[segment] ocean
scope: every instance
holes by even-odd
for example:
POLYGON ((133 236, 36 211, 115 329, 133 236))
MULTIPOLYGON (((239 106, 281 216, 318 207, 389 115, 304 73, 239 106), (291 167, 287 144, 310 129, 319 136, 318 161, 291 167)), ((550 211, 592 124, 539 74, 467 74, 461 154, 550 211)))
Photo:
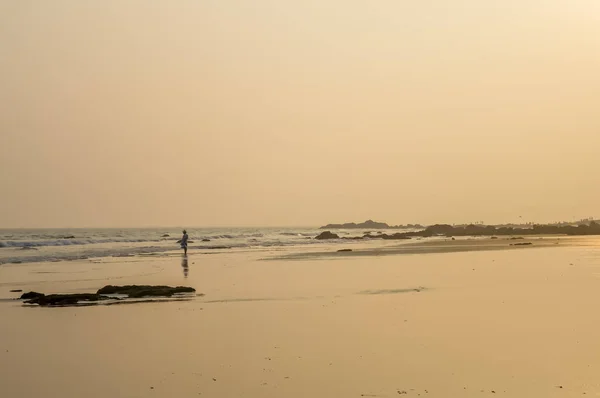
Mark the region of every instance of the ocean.
MULTIPOLYGON (((180 229, 168 228, 129 228, 127 229, 0 229, 0 263, 25 263, 51 261, 62 261, 106 257, 126 257, 140 254, 161 253, 180 249, 176 242, 182 235, 180 229)), ((321 242, 313 239, 322 231, 317 228, 187 228, 190 241, 189 248, 190 253, 196 250, 224 250, 244 248, 268 248, 307 245, 321 242)), ((361 236, 365 230, 335 230, 339 236, 361 236)))

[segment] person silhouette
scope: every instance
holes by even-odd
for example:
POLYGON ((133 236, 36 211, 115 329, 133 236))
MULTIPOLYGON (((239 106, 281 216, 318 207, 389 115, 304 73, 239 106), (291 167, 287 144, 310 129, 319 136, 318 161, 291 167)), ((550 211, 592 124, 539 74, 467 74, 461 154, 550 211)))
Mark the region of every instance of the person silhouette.
POLYGON ((184 277, 185 278, 187 278, 189 273, 188 259, 187 254, 184 254, 182 257, 182 263, 181 263, 183 271, 184 277))
POLYGON ((184 254, 187 255, 188 237, 187 231, 185 230, 183 230, 183 234, 182 238, 178 241, 176 242, 180 244, 182 249, 184 249, 184 254))

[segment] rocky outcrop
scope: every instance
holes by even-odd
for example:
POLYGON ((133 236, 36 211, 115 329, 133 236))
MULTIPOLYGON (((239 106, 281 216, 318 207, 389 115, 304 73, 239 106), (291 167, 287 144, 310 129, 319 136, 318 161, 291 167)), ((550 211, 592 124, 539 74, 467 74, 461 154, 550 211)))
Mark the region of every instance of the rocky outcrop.
POLYGON ((184 293, 194 293, 195 289, 190 287, 178 286, 179 287, 161 286, 135 285, 116 286, 108 285, 98 290, 97 295, 105 295, 109 294, 114 295, 125 295, 130 298, 155 297, 170 297, 175 294, 184 293))
POLYGON ((403 233, 400 235, 419 237, 442 236, 450 237, 451 236, 511 236, 516 235, 520 237, 512 239, 523 239, 522 235, 600 235, 600 223, 592 222, 588 225, 584 224, 576 226, 572 225, 563 226, 555 225, 534 225, 530 228, 510 227, 502 227, 479 225, 453 226, 445 224, 441 224, 430 226, 421 231, 403 233))
POLYGON ((425 234, 429 236, 438 235, 452 235, 454 232, 454 228, 452 225, 444 224, 436 224, 426 228, 423 232, 423 234, 425 234))
POLYGON ((329 231, 325 231, 323 232, 314 238, 315 239, 320 240, 337 239, 341 238, 336 234, 332 233, 329 231))
MULTIPOLYGON (((512 226, 477 225, 473 224, 455 226, 447 224, 437 224, 429 226, 425 228, 419 225, 393 226, 383 223, 368 220, 363 223, 329 224, 320 228, 328 230, 335 229, 364 229, 370 231, 365 233, 364 237, 376 238, 370 230, 377 229, 414 229, 418 228, 421 230, 393 234, 395 240, 403 237, 460 236, 500 236, 523 235, 600 235, 600 224, 592 220, 589 224, 571 225, 558 224, 548 225, 543 224, 524 227, 512 226)), ((384 234, 380 231, 376 231, 385 239, 384 234)))
POLYGON ((47 295, 36 292, 30 292, 22 295, 20 299, 24 299, 26 304, 37 304, 41 306, 70 306, 79 304, 81 302, 94 302, 111 299, 110 297, 94 294, 55 294, 47 295))
POLYGON ((454 226, 446 224, 439 224, 433 225, 418 231, 406 232, 400 232, 389 235, 378 231, 376 235, 369 231, 362 236, 346 237, 341 238, 337 235, 329 231, 325 231, 314 239, 339 239, 350 240, 373 239, 383 239, 394 240, 409 239, 413 237, 423 237, 442 236, 450 238, 454 237, 475 236, 489 236, 496 240, 498 236, 512 236, 508 239, 523 239, 523 236, 538 235, 600 235, 600 224, 593 221, 588 224, 574 225, 534 225, 530 228, 526 227, 504 227, 477 225, 472 224, 461 226, 454 226))
POLYGON ((26 300, 29 299, 34 299, 39 297, 44 296, 44 294, 31 291, 33 292, 28 292, 21 295, 20 299, 26 300))
POLYGON ((389 235, 384 233, 379 234, 375 235, 368 234, 368 233, 362 236, 346 237, 340 237, 336 234, 329 231, 325 231, 313 239, 322 240, 332 239, 353 240, 376 239, 393 240, 404 240, 412 238, 405 233, 397 233, 389 235))
POLYGON ((110 295, 123 295, 129 298, 158 297, 171 297, 176 294, 183 293, 194 293, 196 289, 189 287, 150 286, 142 285, 116 286, 109 285, 99 289, 97 293, 57 294, 46 295, 38 292, 32 292, 24 293, 20 298, 26 304, 36 304, 42 306, 72 306, 97 303, 99 301, 112 300, 120 301, 122 298, 110 295))

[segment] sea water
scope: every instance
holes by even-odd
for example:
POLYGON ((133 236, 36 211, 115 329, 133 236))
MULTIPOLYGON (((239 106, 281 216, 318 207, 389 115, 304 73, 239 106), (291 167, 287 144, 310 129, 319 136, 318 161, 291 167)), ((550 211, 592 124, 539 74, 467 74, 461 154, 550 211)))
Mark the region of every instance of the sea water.
MULTIPOLYGON (((177 240, 181 238, 182 230, 173 228, 129 228, 127 229, 0 229, 0 263, 21 263, 72 260, 102 257, 116 257, 165 252, 180 249, 177 240)), ((323 230, 303 227, 305 228, 187 228, 190 242, 188 250, 224 250, 242 248, 263 248, 286 247, 319 243, 320 241, 312 239, 323 230)), ((343 237, 361 236, 367 231, 357 230, 339 230, 333 231, 343 237)), ((386 230, 385 233, 393 233, 398 231, 386 230)))

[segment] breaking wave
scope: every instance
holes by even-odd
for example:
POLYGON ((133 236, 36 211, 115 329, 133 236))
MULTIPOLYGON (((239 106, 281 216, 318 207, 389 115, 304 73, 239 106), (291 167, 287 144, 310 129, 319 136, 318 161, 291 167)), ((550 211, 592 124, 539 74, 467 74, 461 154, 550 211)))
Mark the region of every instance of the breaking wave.
POLYGON ((53 240, 43 240, 21 241, 0 241, 0 248, 13 247, 19 248, 28 247, 60 246, 84 245, 110 243, 130 243, 153 242, 158 242, 161 240, 133 239, 66 239, 53 240))
MULTIPOLYGON (((63 261, 107 257, 126 257, 138 255, 159 255, 166 252, 180 250, 179 246, 176 242, 181 235, 181 229, 118 229, 20 230, 0 230, 0 264, 13 263, 24 263, 50 261, 63 261)), ((309 239, 322 232, 316 229, 294 229, 258 228, 253 229, 233 228, 212 228, 196 229, 188 228, 189 250, 219 250, 253 248, 270 248, 284 246, 305 245, 319 242, 309 239)))

